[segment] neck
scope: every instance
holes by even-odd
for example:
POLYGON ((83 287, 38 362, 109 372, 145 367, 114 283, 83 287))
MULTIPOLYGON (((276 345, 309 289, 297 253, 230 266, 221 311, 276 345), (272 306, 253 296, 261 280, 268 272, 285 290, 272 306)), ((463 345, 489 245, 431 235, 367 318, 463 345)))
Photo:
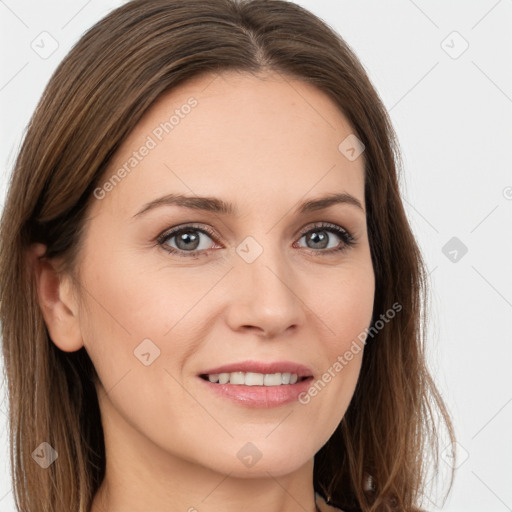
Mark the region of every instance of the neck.
POLYGON ((112 473, 106 476, 94 498, 90 512, 120 512, 128 510, 132 512, 144 512, 148 510, 155 512, 212 512, 220 510, 231 512, 243 510, 247 512, 260 512, 264 510, 268 512, 320 512, 313 489, 298 485, 298 474, 276 478, 256 479, 242 479, 217 473, 215 478, 202 477, 202 472, 195 469, 193 478, 188 480, 186 472, 178 478, 173 474, 155 480, 144 478, 135 485, 129 474, 123 479, 111 478, 112 473))

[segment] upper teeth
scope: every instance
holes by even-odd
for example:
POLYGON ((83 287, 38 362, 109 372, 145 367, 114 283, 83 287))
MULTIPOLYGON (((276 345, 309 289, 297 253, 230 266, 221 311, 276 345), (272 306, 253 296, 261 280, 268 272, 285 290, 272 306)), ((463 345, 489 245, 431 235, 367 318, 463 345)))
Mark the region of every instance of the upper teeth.
POLYGON ((278 386, 284 384, 295 384, 298 379, 298 374, 284 373, 265 374, 249 372, 233 372, 231 373, 209 374, 208 378, 210 382, 224 384, 228 383, 233 384, 237 384, 251 386, 255 385, 274 386, 278 386))

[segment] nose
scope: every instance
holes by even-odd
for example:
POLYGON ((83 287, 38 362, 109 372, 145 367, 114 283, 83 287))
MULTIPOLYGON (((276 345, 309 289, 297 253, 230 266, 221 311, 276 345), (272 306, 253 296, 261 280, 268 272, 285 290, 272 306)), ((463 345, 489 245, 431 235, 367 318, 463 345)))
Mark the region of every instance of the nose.
POLYGON ((230 328, 235 332, 251 331, 264 338, 273 338, 298 329, 303 323, 305 319, 305 297, 301 297, 300 280, 281 251, 277 248, 264 250, 260 256, 250 264, 238 255, 235 258, 235 267, 231 273, 229 286, 231 290, 227 316, 227 321, 230 328))

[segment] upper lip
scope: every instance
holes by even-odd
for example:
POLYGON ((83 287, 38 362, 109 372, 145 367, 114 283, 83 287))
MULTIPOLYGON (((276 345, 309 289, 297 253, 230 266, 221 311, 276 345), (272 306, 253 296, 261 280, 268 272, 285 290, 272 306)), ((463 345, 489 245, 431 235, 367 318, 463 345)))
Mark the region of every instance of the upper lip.
POLYGON ((312 371, 306 366, 302 364, 289 361, 263 362, 264 361, 242 361, 212 368, 204 371, 199 375, 208 375, 224 373, 241 372, 250 372, 264 374, 287 373, 296 374, 300 377, 307 377, 312 376, 312 371))

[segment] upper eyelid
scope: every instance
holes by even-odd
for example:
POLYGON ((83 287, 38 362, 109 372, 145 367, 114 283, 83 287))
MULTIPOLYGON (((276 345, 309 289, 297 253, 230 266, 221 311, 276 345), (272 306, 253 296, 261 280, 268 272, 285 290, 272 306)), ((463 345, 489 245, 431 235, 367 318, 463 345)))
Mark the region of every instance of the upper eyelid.
MULTIPOLYGON (((188 229, 200 231, 212 238, 215 242, 219 243, 220 241, 213 229, 202 224, 192 223, 186 224, 176 226, 168 229, 159 235, 156 239, 160 242, 174 237, 182 231, 188 229)), ((353 232, 342 226, 333 222, 321 221, 316 221, 308 224, 299 230, 298 234, 301 238, 310 231, 315 229, 328 228, 339 229, 345 232, 352 239, 356 238, 353 232)))

